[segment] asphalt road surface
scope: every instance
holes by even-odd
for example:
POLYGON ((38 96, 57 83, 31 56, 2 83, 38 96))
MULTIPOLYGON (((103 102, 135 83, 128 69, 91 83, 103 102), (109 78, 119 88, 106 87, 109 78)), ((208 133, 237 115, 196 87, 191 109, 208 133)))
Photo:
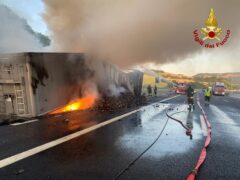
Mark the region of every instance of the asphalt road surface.
MULTIPOLYGON (((60 180, 77 179, 185 179, 193 169, 198 159, 206 138, 206 125, 202 118, 202 113, 197 105, 193 112, 187 111, 186 98, 184 95, 177 96, 166 94, 157 98, 155 97, 149 98, 148 105, 140 108, 127 109, 111 114, 105 112, 101 113, 93 112, 76 112, 65 115, 60 115, 39 120, 37 119, 28 123, 16 124, 0 126, 0 179, 20 179, 29 180, 56 179, 60 180), (192 129, 193 139, 186 135, 186 131, 181 124, 173 120, 167 118, 166 113, 167 112, 184 123, 183 124, 192 129), (165 99, 170 97, 172 98, 160 103, 160 100, 165 99)), ((213 96, 210 106, 204 106, 203 96, 199 92, 200 102, 204 109, 212 126, 212 140, 210 145, 207 150, 207 158, 197 175, 197 179, 240 179, 240 174, 239 168, 240 146, 240 99, 229 97, 213 96)))

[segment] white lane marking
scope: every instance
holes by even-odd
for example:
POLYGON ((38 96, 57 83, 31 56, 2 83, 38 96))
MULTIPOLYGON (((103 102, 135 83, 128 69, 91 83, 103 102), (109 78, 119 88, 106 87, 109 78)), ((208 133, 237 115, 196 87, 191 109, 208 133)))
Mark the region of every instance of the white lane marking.
POLYGON ((117 117, 113 118, 109 120, 96 125, 85 129, 71 134, 55 140, 45 144, 39 146, 26 151, 1 160, 0 161, 0 168, 2 168, 9 165, 26 158, 36 154, 53 147, 68 141, 72 139, 80 136, 107 125, 117 121, 120 119, 135 113, 139 111, 139 109, 138 109, 136 110, 135 110, 117 117))
POLYGON ((225 100, 224 101, 228 103, 231 101, 225 100))
POLYGON ((216 106, 215 105, 211 105, 210 108, 212 111, 217 117, 216 120, 217 118, 218 122, 229 124, 233 125, 237 125, 237 123, 223 111, 216 106))
POLYGON ((201 108, 202 107, 200 102, 198 101, 197 100, 197 105, 201 108))
POLYGON ((204 118, 203 115, 200 115, 200 119, 202 132, 204 136, 207 136, 208 134, 207 130, 207 126, 204 118))
POLYGON ((161 100, 160 103, 173 99, 180 96, 181 95, 177 95, 175 96, 161 100))
MULTIPOLYGON (((9 124, 12 126, 16 126, 20 125, 27 124, 38 121, 37 119, 33 120, 32 120, 20 123, 15 123, 9 124)), ((175 96, 161 100, 160 103, 173 99, 181 95, 177 95, 175 96)), ((59 115, 53 116, 56 117, 61 117, 62 115, 61 114, 59 115)))
MULTIPOLYGON (((93 126, 79 131, 63 137, 55 140, 36 147, 9 157, 4 159, 0 160, 0 168, 2 168, 17 162, 26 158, 34 155, 41 152, 51 148, 68 141, 72 139, 76 138, 90 132, 100 128, 117 121, 121 119, 137 112, 141 110, 143 108, 140 108, 125 114, 119 116, 93 126)), ((176 96, 170 98, 162 100, 161 102, 168 101, 166 100, 172 99, 178 97, 176 96)))
POLYGON ((16 126, 24 124, 28 124, 33 122, 40 121, 37 119, 33 119, 35 120, 32 120, 20 123, 15 123, 9 125, 13 126, 16 126))

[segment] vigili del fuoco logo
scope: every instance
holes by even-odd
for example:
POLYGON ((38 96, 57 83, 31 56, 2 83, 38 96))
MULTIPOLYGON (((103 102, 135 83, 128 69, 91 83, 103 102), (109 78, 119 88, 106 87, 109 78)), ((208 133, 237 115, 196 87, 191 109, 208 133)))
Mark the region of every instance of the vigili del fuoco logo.
POLYGON ((210 12, 209 16, 205 24, 207 26, 201 29, 201 37, 199 34, 198 30, 194 30, 193 34, 194 36, 194 40, 200 45, 205 47, 206 48, 217 48, 222 46, 227 42, 229 37, 230 37, 230 30, 227 30, 223 39, 221 38, 222 32, 222 30, 218 25, 215 14, 213 7, 210 11, 210 12))

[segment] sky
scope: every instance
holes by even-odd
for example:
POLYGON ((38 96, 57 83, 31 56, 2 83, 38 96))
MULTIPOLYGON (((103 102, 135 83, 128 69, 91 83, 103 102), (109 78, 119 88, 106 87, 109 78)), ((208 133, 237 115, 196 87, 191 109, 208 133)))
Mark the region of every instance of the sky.
MULTIPOLYGON (((176 73, 180 73, 188 75, 193 75, 198 73, 213 72, 211 73, 226 72, 240 72, 240 54, 237 53, 240 46, 238 42, 237 43, 235 38, 234 41, 235 45, 231 46, 228 44, 220 50, 213 50, 205 49, 194 42, 193 35, 189 33, 189 36, 185 39, 193 38, 189 40, 192 44, 194 51, 196 48, 203 49, 199 51, 191 54, 187 56, 180 57, 179 61, 164 61, 164 63, 153 63, 150 59, 149 63, 143 63, 147 68, 158 69, 170 72, 176 73)), ((51 7, 54 1, 56 2, 55 4, 59 6, 58 2, 63 2, 60 11, 62 13, 71 14, 71 8, 69 13, 67 10, 68 7, 72 8, 71 4, 65 7, 67 1, 57 0, 59 1, 52 0, 0 0, 0 4, 4 4, 10 8, 19 16, 26 19, 29 24, 35 31, 51 36, 54 30, 52 25, 57 25, 64 26, 61 21, 62 19, 58 19, 58 23, 51 24, 52 20, 56 20, 59 16, 59 14, 55 18, 53 13, 59 12, 51 7), (48 12, 47 16, 42 16, 47 10, 48 8, 48 12)), ((79 31, 74 32, 74 28, 70 28, 70 34, 79 33, 79 31)), ((206 12, 203 16, 204 20, 205 20, 208 15, 206 12)), ((201 24, 196 25, 199 27, 204 26, 204 21, 201 24)), ((94 12, 100 10, 96 7, 94 7, 94 12)), ((111 19, 104 17, 104 20, 111 21, 111 19)), ((84 10, 91 15, 91 11, 87 11, 86 9, 82 9, 84 10)), ((113 14, 114 20, 120 20, 116 18, 113 14)), ((95 20, 101 22, 101 18, 95 20)), ((106 0, 107 4, 108 7, 110 3, 106 0)), ((73 15, 76 16, 76 11, 74 11, 73 15)), ((66 38, 73 38, 70 36, 66 36, 66 38)), ((233 43, 231 38, 229 44, 233 43)), ((130 6, 129 2, 126 1, 128 6, 130 6)), ((217 19, 221 15, 223 14, 218 14, 217 19)), ((79 4, 73 4, 73 6, 77 6, 79 4)), ((168 51, 168 46, 164 50, 168 51)), ((78 2, 85 1, 83 0, 79 0, 78 2)), ((210 8, 205 11, 209 12, 210 8)), ((123 4, 119 3, 119 6, 123 5, 123 4)), ((87 28, 91 28, 91 26, 87 26, 87 28)), ((99 39, 99 36, 94 38, 99 39)), ((130 9, 131 11, 137 9, 130 9)), ((109 13, 113 13, 110 10, 109 13)), ((67 18, 63 16, 63 19, 67 18)), ((83 18, 80 15, 79 18, 83 18)), ((140 21, 137 18, 136 21, 140 21)), ((60 33, 60 38, 62 35, 60 33)), ((113 48, 113 53, 115 50, 113 48)), ((181 36, 181 33, 178 35, 181 36)), ((69 42, 72 43, 72 40, 69 42)), ((142 8, 141 6, 138 8, 142 8)), ((136 14, 138 16, 137 11, 136 14)), ((106 26, 110 24, 106 24, 106 26)), ((93 33, 96 31, 92 31, 93 33)))
POLYGON ((44 5, 42 1, 40 0, 0 0, 0 4, 3 4, 7 6, 12 9, 15 13, 21 17, 26 19, 29 24, 35 31, 40 32, 44 34, 48 34, 49 33, 47 27, 47 26, 41 15, 44 11, 44 5))

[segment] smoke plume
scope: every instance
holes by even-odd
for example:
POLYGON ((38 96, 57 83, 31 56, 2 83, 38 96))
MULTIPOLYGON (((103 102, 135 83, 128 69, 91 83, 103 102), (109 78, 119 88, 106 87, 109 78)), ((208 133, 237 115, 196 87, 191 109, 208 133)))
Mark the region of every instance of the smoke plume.
POLYGON ((202 49, 193 40, 193 30, 203 28, 211 8, 214 8, 220 27, 224 30, 230 29, 232 32, 231 39, 237 36, 238 23, 240 1, 234 0, 230 2, 226 0, 221 1, 217 0, 208 1, 208 0, 197 1, 181 0, 173 0, 169 1, 163 0, 105 0, 73 0, 69 1, 61 0, 44 0, 46 7, 46 11, 44 17, 52 34, 55 46, 60 51, 83 52, 87 52, 101 59, 108 60, 121 66, 133 65, 150 61, 158 63, 166 63, 182 59, 202 49))
POLYGON ((4 5, 0 5, 0 20, 1 24, 0 33, 0 53, 22 52, 29 51, 38 51, 42 49, 43 45, 43 43, 50 43, 50 40, 46 37, 40 33, 38 33, 34 32, 30 26, 28 25, 26 20, 21 18, 17 15, 10 9, 4 5))

